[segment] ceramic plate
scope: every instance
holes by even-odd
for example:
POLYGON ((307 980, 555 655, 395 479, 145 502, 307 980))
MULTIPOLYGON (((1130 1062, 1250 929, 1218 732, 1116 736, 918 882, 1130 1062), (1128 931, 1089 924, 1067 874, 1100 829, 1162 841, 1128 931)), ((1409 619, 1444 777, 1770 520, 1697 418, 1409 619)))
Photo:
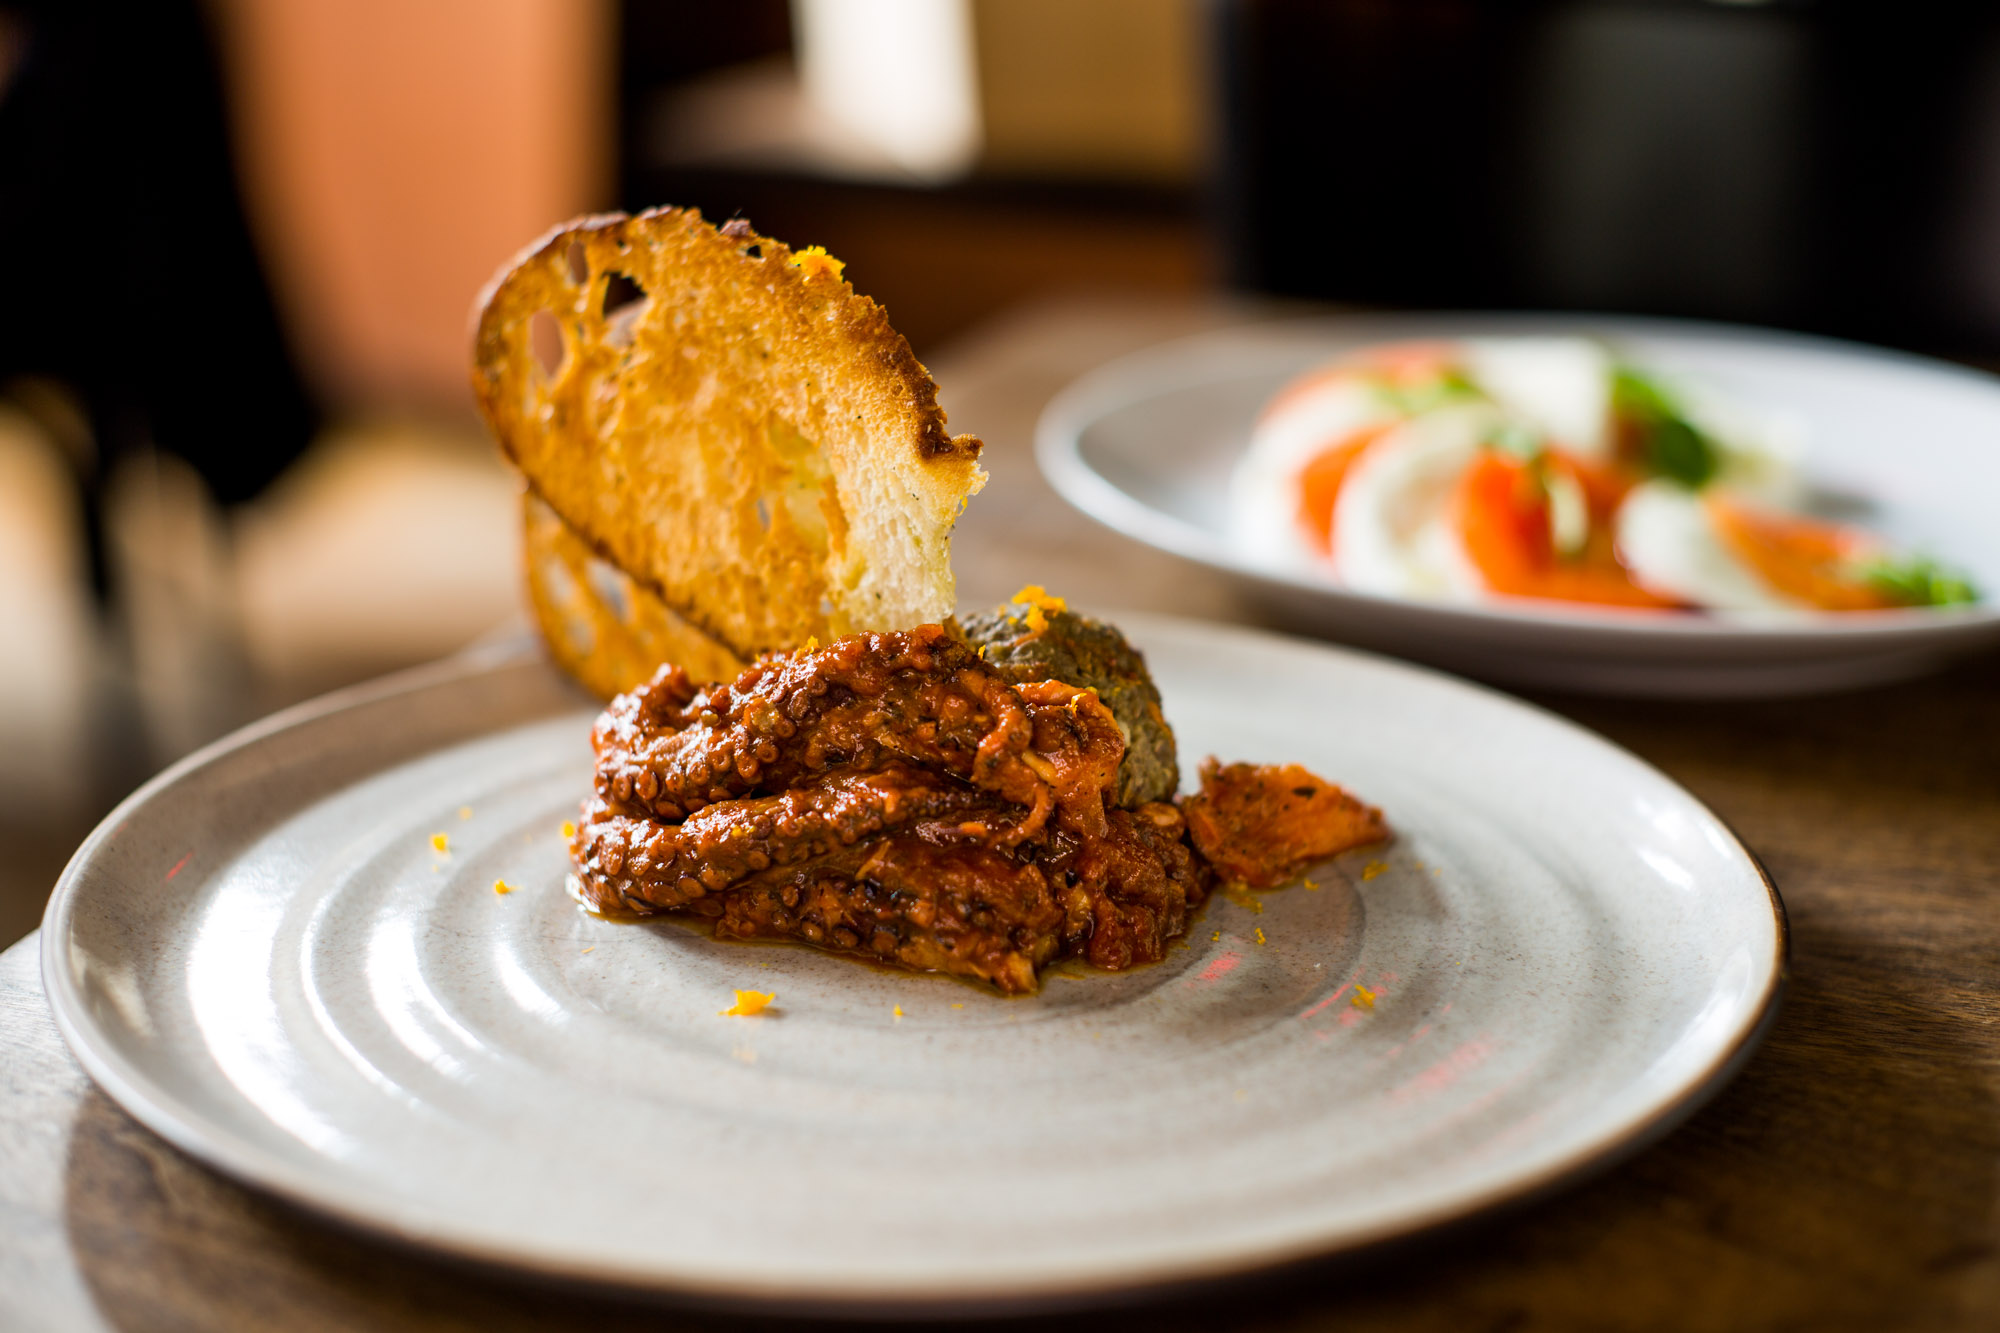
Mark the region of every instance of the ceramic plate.
POLYGON ((1818 616, 1751 625, 1692 614, 1667 616, 1556 604, 1466 607, 1354 593, 1325 575, 1254 556, 1231 534, 1230 477, 1263 404, 1293 376, 1344 351, 1382 341, 1528 333, 1594 336, 1610 340, 1640 363, 1707 383, 1732 399, 1796 419, 1807 431, 1807 482, 1872 528, 1967 571, 1991 599, 2000 593, 2000 379, 1944 364, 1856 345, 1773 333, 1675 322, 1568 317, 1439 315, 1341 318, 1252 326, 1161 345, 1103 368, 1063 392, 1044 412, 1037 438, 1041 466, 1058 492, 1086 513, 1130 537, 1230 573, 1290 623, 1331 637, 1513 684, 1665 696, 1739 696, 1805 693, 1885 681, 1930 671, 1951 657, 2000 643, 2000 608, 1993 605, 1818 616))
POLYGON ((1315 867, 1305 885, 1208 907, 1166 962, 1117 975, 1058 969, 1038 996, 1008 1000, 966 984, 875 969, 796 947, 719 943, 683 925, 596 920, 565 897, 562 825, 589 784, 588 706, 532 654, 452 663, 280 715, 180 764, 122 805, 84 844, 54 894, 43 939, 46 986, 66 1039, 99 1084, 138 1119, 188 1152, 249 1183, 387 1235, 523 1269, 753 1305, 876 1310, 1031 1309, 1233 1273, 1409 1234, 1565 1180, 1660 1133, 1735 1070, 1775 1004, 1785 944, 1779 902, 1749 855, 1703 805, 1641 761, 1572 725, 1473 686, 1350 652, 1180 621, 1128 617, 1126 630, 1147 651, 1186 755, 1300 761, 1380 802, 1401 834, 1392 845, 1315 867), (766 1016, 723 1017, 736 987, 776 994, 766 1016))

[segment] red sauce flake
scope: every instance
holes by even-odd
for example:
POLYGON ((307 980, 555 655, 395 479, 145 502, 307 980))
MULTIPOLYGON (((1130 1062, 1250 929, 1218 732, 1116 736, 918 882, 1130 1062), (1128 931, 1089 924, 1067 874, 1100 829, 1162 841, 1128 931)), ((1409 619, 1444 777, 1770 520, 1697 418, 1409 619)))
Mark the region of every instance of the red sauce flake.
POLYGON ((1307 866, 1341 852, 1387 839, 1391 833, 1380 812, 1299 765, 1220 764, 1211 756, 1201 767, 1202 791, 1183 802, 1183 810, 1194 845, 1222 878, 1258 888, 1272 888, 1294 877, 1307 866))

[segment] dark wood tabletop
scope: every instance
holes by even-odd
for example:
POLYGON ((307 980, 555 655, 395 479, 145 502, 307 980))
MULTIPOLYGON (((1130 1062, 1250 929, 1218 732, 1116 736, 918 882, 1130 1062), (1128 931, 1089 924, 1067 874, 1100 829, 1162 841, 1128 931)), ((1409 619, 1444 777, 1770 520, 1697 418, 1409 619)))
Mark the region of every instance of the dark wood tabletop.
MULTIPOLYGON (((2000 1329, 2000 658, 1985 657, 1923 681, 1822 698, 1734 703, 1535 698, 1655 763, 1729 821, 1770 870, 1789 908, 1793 945, 1790 994, 1765 1043, 1730 1086, 1658 1145, 1563 1193, 1386 1253, 1256 1277, 1159 1304, 1040 1321, 1135 1328, 1574 1329, 2000 1329)), ((91 1084, 63 1047, 39 987, 37 937, 0 954, 0 1329, 354 1330, 720 1328, 742 1319, 517 1282, 346 1233, 218 1177, 139 1127, 91 1084)), ((1062 507, 1035 474, 1028 443, 1039 406, 1068 378, 1116 353, 1177 333, 1244 317, 1232 308, 1106 301, 1043 306, 990 328, 934 365, 956 428, 982 433, 994 482, 966 515, 956 559, 967 603, 997 600, 1028 580, 1051 585, 1079 602, 1249 620, 1221 581, 1106 534, 1062 507)))

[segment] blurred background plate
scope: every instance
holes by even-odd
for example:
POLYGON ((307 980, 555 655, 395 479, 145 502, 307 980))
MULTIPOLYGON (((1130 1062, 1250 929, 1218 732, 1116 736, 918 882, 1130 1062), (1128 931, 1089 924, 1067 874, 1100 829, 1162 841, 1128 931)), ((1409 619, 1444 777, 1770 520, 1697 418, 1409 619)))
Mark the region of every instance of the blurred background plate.
POLYGON ((1698 615, 1663 615, 1561 605, 1461 606, 1367 595, 1343 588, 1332 575, 1263 560, 1232 537, 1229 480, 1263 405, 1292 377, 1342 352, 1388 340, 1527 334, 1579 335, 1608 339, 1642 364, 1698 378, 1747 403, 1799 417, 1808 431, 1805 476, 1812 487, 1865 503, 1862 524, 1968 572, 1989 598, 2000 588, 2000 530, 1992 521, 1992 496, 2000 492, 2000 383, 1986 375, 1909 355, 1808 337, 1686 322, 1560 315, 1438 315, 1334 316, 1203 334, 1139 352, 1084 377, 1050 403, 1037 429, 1038 460, 1057 492, 1083 512, 1129 537, 1239 577, 1244 592, 1291 626, 1509 684, 1628 695, 1707 697, 1803 694, 1908 678, 2000 640, 2000 611, 1993 604, 1803 617, 1796 621, 1751 624, 1698 615))
POLYGON ((265 1189, 381 1234, 536 1272, 655 1288, 737 1304, 923 1310, 1047 1307, 1240 1272, 1416 1232, 1567 1181, 1662 1134, 1736 1071, 1776 1006, 1787 942, 1779 901, 1752 858, 1710 811, 1656 770, 1582 729, 1488 692, 1380 659, 1196 622, 1129 616, 1124 627, 1149 657, 1186 754, 1304 763, 1381 802, 1399 836, 1323 865, 1282 893, 1218 896, 1161 964, 1110 975, 1059 966, 1038 995, 1011 999, 939 977, 891 973, 802 948, 723 943, 673 921, 613 922, 585 914, 565 895, 563 822, 589 784, 591 705, 531 651, 449 663, 274 718, 184 762, 130 799, 85 844, 57 889, 44 930, 43 979, 61 1031, 97 1084, 145 1125, 204 1161, 265 1189), (722 1017, 738 986, 776 994, 767 1016, 722 1017))

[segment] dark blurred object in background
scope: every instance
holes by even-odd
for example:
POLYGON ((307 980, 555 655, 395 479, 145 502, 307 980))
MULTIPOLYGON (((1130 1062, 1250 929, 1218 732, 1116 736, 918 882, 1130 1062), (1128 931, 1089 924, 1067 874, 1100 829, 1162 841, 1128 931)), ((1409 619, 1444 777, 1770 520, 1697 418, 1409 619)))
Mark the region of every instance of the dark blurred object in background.
POLYGON ((1219 194, 1231 279, 1254 290, 1391 305, 1600 309, 1718 318, 1815 330, 1963 355, 2000 356, 2000 12, 1989 6, 1820 0, 1598 0, 1505 4, 1460 0, 1220 0, 1215 9, 1225 151, 1219 194))
POLYGON ((222 503, 238 502, 257 493, 306 448, 319 417, 297 371, 251 241, 235 176, 217 58, 199 6, 187 0, 156 0, 140 6, 108 0, 13 0, 5 6, 18 61, 0 96, 0 249, 10 257, 0 341, 0 384, 26 375, 65 384, 80 403, 94 441, 94 457, 78 460, 87 485, 109 476, 117 458, 158 447, 189 462, 222 503))

